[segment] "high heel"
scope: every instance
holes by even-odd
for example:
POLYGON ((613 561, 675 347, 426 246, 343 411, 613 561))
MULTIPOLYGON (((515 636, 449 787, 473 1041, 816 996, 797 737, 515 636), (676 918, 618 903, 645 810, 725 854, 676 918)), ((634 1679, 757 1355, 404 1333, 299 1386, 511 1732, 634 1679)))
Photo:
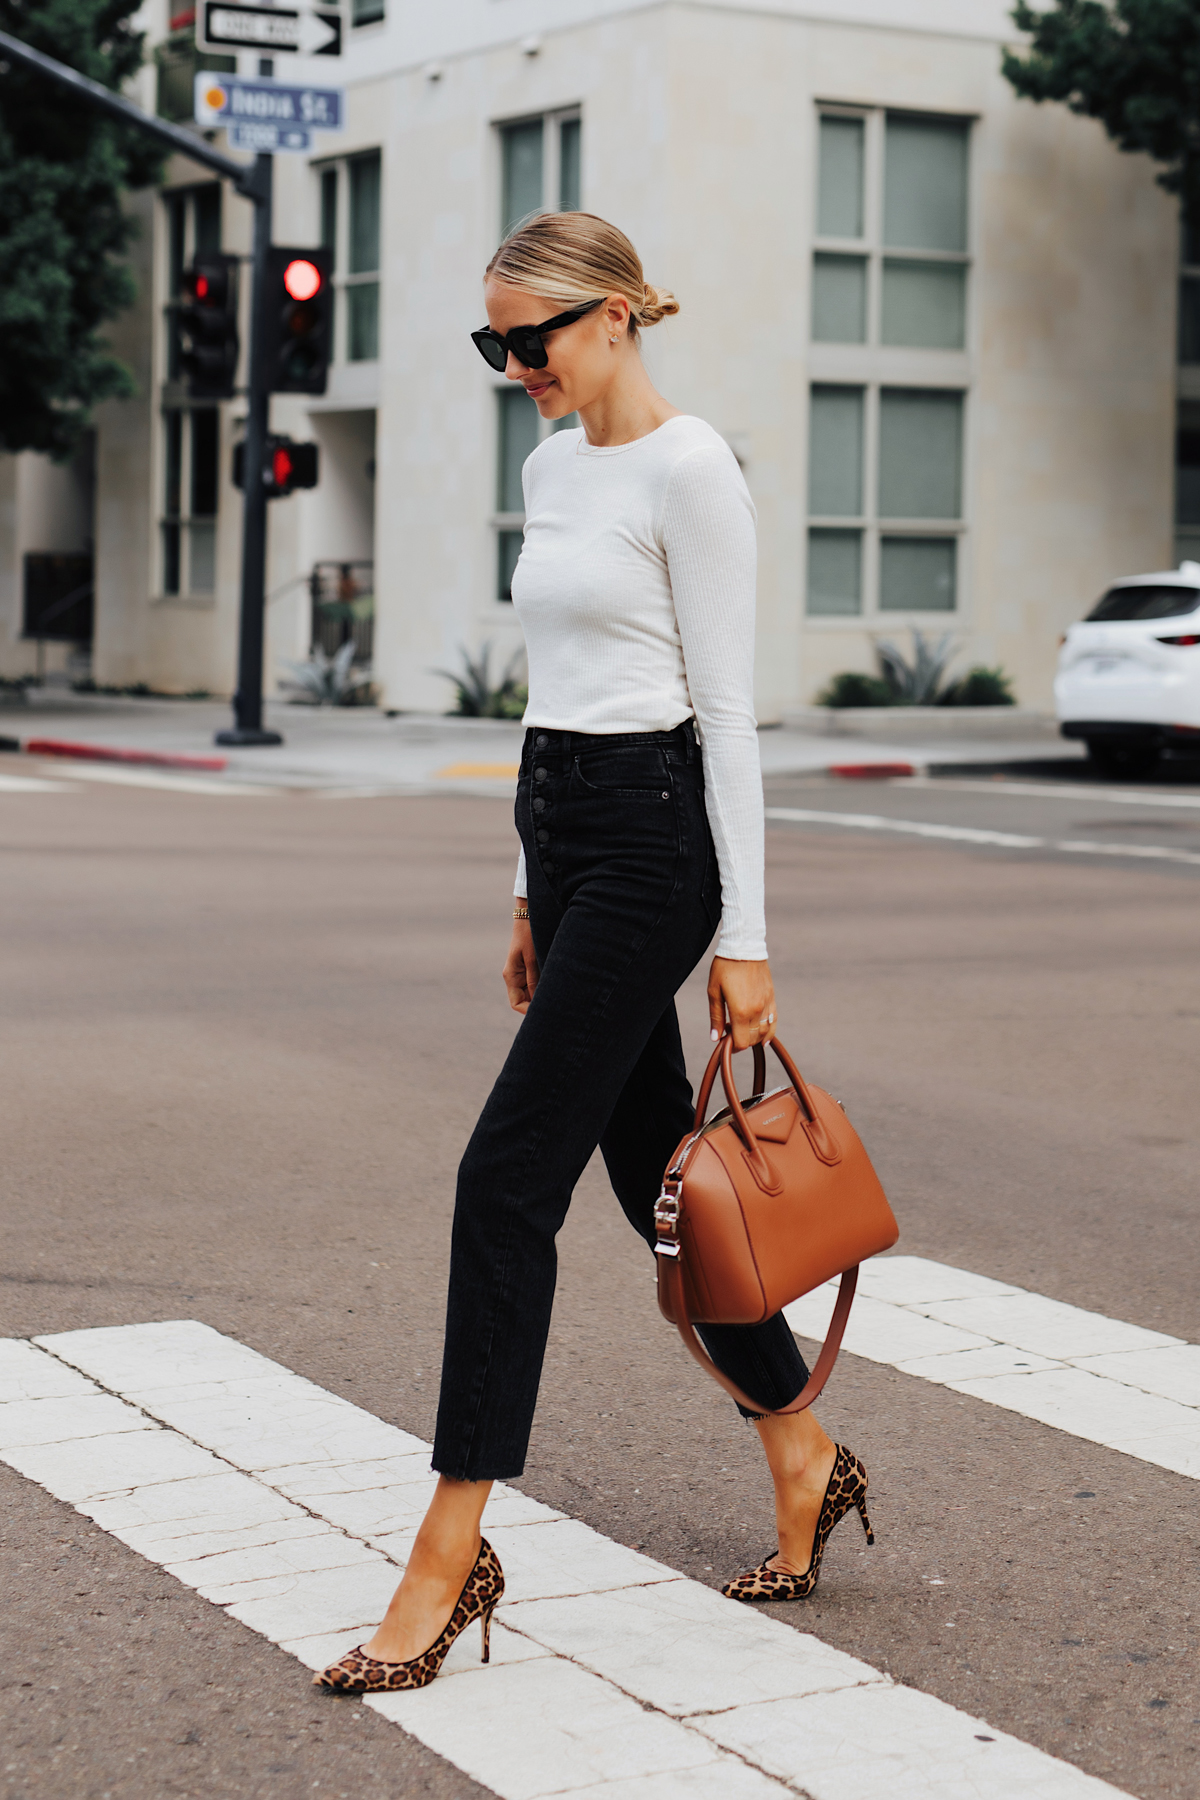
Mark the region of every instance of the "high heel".
POLYGON ((332 1692, 351 1694, 419 1689, 435 1680, 455 1639, 477 1618, 482 1626, 482 1663, 490 1660, 490 1631, 493 1613, 504 1591, 504 1578, 500 1562, 487 1540, 482 1538, 480 1551, 447 1625, 433 1645, 420 1656, 406 1661, 388 1662, 369 1656, 360 1644, 312 1679, 314 1685, 332 1692))
POLYGON ((810 1564, 804 1574, 800 1576, 770 1568, 770 1557, 757 1567, 727 1582, 720 1591, 727 1597, 742 1601, 766 1600, 787 1601, 808 1597, 817 1585, 824 1550, 834 1527, 853 1508, 859 1513, 868 1544, 875 1543, 866 1504, 868 1477, 863 1463, 843 1446, 837 1444, 835 1460, 817 1521, 810 1564))

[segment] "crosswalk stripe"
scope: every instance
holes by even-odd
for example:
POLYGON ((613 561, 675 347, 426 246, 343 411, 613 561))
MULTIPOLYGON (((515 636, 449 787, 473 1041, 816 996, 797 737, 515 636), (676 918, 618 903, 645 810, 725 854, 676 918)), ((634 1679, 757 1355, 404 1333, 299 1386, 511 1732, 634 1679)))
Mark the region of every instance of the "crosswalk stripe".
MULTIPOLYGON (((780 1800, 800 1787, 815 1800, 860 1800, 886 1792, 920 1793, 923 1800, 1009 1800, 1016 1792, 1047 1800, 1113 1800, 1119 1790, 776 1620, 746 1608, 500 1483, 484 1522, 509 1584, 493 1635, 493 1667, 481 1670, 474 1631, 456 1644, 438 1681, 420 1692, 366 1697, 372 1707, 506 1800, 534 1800, 568 1791, 579 1800, 780 1800)), ((60 1333, 31 1342, 0 1339, 0 1458, 247 1625, 315 1669, 356 1641, 379 1617, 432 1490, 428 1445, 199 1322, 176 1321, 60 1333)))
MULTIPOLYGON (((1200 1478, 1200 1346, 920 1257, 895 1255, 875 1259, 862 1268, 858 1293, 843 1343, 846 1351, 989 1402, 1079 1437, 1190 1477, 1200 1478)), ((823 1338, 837 1286, 831 1283, 784 1309, 794 1331, 806 1337, 823 1338)))

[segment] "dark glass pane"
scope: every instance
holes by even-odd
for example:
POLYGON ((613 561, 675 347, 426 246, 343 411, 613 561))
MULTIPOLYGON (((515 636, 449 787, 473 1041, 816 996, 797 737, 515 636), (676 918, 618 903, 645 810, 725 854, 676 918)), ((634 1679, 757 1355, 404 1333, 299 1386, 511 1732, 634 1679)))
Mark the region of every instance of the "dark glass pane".
POLYGON ((537 445, 539 433, 539 417, 536 407, 520 384, 498 392, 498 423, 499 427, 497 509, 500 513, 524 513, 524 502, 521 475, 524 462, 537 445))
POLYGON ((891 115, 886 123, 884 241, 889 246, 918 249, 965 250, 967 235, 967 127, 965 122, 891 115))
POLYGON ((863 343, 866 337, 867 264, 865 258, 817 253, 813 258, 812 333, 815 342, 863 343))
POLYGON ((375 272, 380 266, 381 157, 378 151, 352 160, 348 164, 349 186, 349 273, 375 272))
POLYGON ((888 258, 883 264, 881 340, 885 345, 956 349, 964 346, 965 324, 966 268, 961 264, 888 258))
POLYGON ((218 504, 219 413, 216 407, 192 410, 191 416, 191 491, 190 512, 192 517, 209 518, 217 514, 218 504))
POLYGON ((819 129, 818 235, 854 239, 863 235, 864 124, 863 120, 827 115, 821 117, 819 129))
POLYGON ((165 458, 164 511, 168 517, 178 517, 181 510, 182 486, 182 441, 183 415, 181 411, 173 410, 165 414, 165 458))
POLYGON ((883 537, 880 544, 880 611, 951 612, 956 607, 956 540, 949 538, 883 537))
POLYGON ((806 610, 813 616, 839 616, 856 615, 861 612, 861 532, 814 529, 809 534, 808 572, 806 610))
POLYGON ((581 200, 581 120, 575 119, 564 121, 560 126, 559 209, 566 211, 580 210, 581 200))
POLYGON ((878 511, 881 518, 956 519, 961 515, 962 393, 950 390, 883 389, 880 400, 879 479, 878 511))
POLYGON ((166 198, 168 222, 168 291, 170 299, 178 299, 182 289, 182 279, 186 253, 186 195, 175 193, 166 198))
POLYGON ((1181 364, 1200 364, 1200 278, 1185 277, 1180 281, 1178 336, 1178 359, 1181 364))
POLYGON ((347 311, 347 361, 372 361, 378 358, 379 283, 372 282, 349 285, 344 289, 347 311))
POLYGON ((523 534, 521 530, 505 530, 498 533, 498 574, 497 599, 511 603, 512 597, 511 585, 514 571, 522 548, 523 534))
MULTIPOLYGON (((1181 524, 1200 524, 1200 430, 1185 425, 1177 432, 1176 449, 1176 523, 1181 524)), ((1187 404, 1186 412, 1194 412, 1194 407, 1187 404)))
POLYGON ((194 248, 197 253, 219 252, 221 248, 221 189, 219 184, 214 183, 196 189, 194 193, 194 248))
POLYGON ((320 245, 334 252, 336 265, 338 193, 338 172, 334 167, 321 171, 320 198, 320 245))
POLYGON ((530 214, 541 210, 544 202, 543 163, 543 122, 539 120, 507 127, 502 131, 503 233, 507 234, 518 222, 530 214))
POLYGON ((1087 616, 1088 621, 1118 621, 1149 620, 1187 615, 1200 608, 1200 591, 1193 587, 1146 584, 1114 587, 1107 592, 1087 616))
POLYGON ((168 595, 177 595, 180 591, 180 555, 181 527, 176 523, 166 523, 163 527, 163 592, 168 595))
POLYGON ((862 480, 864 444, 864 392, 863 388, 819 385, 812 388, 810 410, 809 465, 809 512, 816 517, 854 517, 862 514, 862 480))
POLYGON ((352 0, 351 19, 352 26, 359 26, 382 20, 385 16, 385 7, 384 0, 352 0))

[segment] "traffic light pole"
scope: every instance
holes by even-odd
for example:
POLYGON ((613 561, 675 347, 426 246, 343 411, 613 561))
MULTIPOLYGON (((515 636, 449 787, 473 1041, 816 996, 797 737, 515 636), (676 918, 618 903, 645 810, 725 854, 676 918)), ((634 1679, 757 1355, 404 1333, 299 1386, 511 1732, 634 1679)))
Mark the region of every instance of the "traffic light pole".
POLYGON ((261 479, 269 422, 263 282, 272 231, 272 156, 259 154, 252 165, 242 164, 214 149, 203 137, 148 114, 122 96, 0 30, 0 59, 39 74, 72 94, 77 101, 100 110, 222 176, 255 208, 252 272, 250 353, 239 646, 238 687, 234 700, 235 728, 217 734, 217 743, 243 745, 281 744, 281 735, 262 728, 263 645, 265 616, 266 491, 261 479))
POLYGON ((272 236, 272 155, 259 153, 253 167, 257 179, 253 237, 248 402, 244 457, 243 527, 238 672, 238 686, 233 699, 235 726, 215 734, 218 746, 278 745, 284 742, 280 734, 263 728, 262 715, 267 507, 267 488, 263 473, 266 460, 270 399, 267 364, 266 271, 272 236))

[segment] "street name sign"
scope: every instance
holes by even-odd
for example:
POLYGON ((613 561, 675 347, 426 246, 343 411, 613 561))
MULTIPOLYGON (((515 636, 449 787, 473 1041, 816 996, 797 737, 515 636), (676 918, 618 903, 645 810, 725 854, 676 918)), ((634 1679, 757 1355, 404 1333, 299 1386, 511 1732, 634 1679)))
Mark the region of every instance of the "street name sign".
POLYGON ((342 47, 342 19, 339 11, 313 8, 275 7, 240 4, 240 0, 202 0, 197 19, 197 42, 201 49, 225 51, 241 49, 269 54, 290 53, 325 56, 340 56, 342 47))
POLYGON ((269 121, 235 121, 230 123, 228 130, 228 145, 232 149, 261 153, 297 152, 306 153, 312 149, 312 133, 304 126, 291 126, 269 121))
MULTIPOLYGON (((256 80, 202 72, 194 77, 194 119, 199 126, 230 126, 231 133, 243 125, 274 128, 284 131, 341 130, 344 116, 344 89, 338 88, 292 86, 268 80, 256 80)), ((249 148, 250 144, 235 144, 231 134, 230 142, 234 147, 249 148)))

